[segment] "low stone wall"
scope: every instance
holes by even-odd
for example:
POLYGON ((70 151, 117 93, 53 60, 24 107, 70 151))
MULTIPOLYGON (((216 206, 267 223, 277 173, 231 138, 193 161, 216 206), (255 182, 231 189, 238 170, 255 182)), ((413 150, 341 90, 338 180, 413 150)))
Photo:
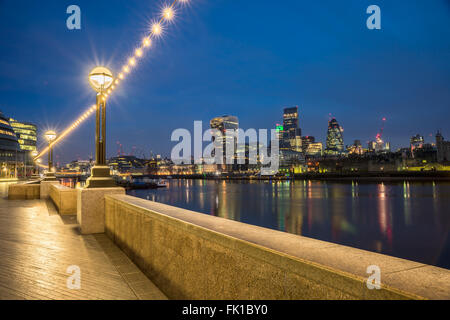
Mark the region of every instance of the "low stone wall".
POLYGON ((77 190, 64 186, 60 184, 50 184, 49 187, 49 195, 55 205, 58 209, 59 214, 64 215, 77 214, 77 190))
POLYGON ((43 199, 48 199, 50 196, 50 187, 53 185, 60 185, 60 182, 57 180, 52 180, 48 181, 42 180, 40 182, 40 198, 43 199))
POLYGON ((111 188, 83 188, 77 189, 77 221, 79 225, 80 231, 82 235, 101 233, 105 233, 105 196, 111 194, 125 194, 125 189, 120 187, 115 187, 111 188))
POLYGON ((38 184, 24 183, 20 183, 18 184, 13 184, 8 186, 8 199, 11 200, 28 200, 39 199, 40 197, 40 185, 38 184))
POLYGON ((106 195, 105 200, 105 232, 170 299, 423 299, 450 299, 450 271, 428 265, 277 231, 186 210, 125 195, 106 195), (379 266, 381 273, 381 288, 369 290, 366 283, 368 277, 367 268, 373 265, 379 266))

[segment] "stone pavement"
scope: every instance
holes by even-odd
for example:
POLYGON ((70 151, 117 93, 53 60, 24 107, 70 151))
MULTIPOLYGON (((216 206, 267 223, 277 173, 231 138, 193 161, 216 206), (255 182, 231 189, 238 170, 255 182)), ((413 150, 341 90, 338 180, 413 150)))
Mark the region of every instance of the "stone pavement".
POLYGON ((79 232, 76 222, 76 216, 59 216, 51 202, 42 200, 20 200, 10 201, 0 198, 0 300, 9 299, 55 299, 59 300, 112 299, 144 299, 166 299, 165 295, 144 275, 120 249, 103 234, 83 236, 79 232), (67 280, 72 275, 66 272, 69 266, 79 266, 81 274, 80 289, 68 289, 67 280))

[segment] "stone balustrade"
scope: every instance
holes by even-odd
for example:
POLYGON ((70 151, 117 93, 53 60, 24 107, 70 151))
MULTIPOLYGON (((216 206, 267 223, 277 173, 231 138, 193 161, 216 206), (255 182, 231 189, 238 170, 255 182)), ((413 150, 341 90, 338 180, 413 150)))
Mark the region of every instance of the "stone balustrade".
POLYGON ((19 183, 17 184, 13 184, 8 186, 8 199, 11 200, 30 200, 39 199, 40 197, 40 186, 39 184, 27 183, 19 183))
POLYGON ((60 184, 50 184, 49 187, 49 195, 51 199, 57 208, 60 215, 64 215, 77 214, 77 190, 64 186, 60 184))
POLYGON ((186 210, 125 195, 105 195, 105 232, 170 299, 450 299, 450 271, 445 269, 384 255, 277 231, 186 210), (381 284, 379 289, 368 289, 368 266, 377 266, 381 272, 380 276, 381 284))

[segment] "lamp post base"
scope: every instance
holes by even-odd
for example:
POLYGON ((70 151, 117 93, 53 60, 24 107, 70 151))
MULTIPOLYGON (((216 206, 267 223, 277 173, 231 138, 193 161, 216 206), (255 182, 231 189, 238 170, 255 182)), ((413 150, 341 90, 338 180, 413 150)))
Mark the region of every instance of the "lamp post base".
POLYGON ((57 181, 56 177, 54 172, 47 172, 45 175, 45 176, 43 180, 44 181, 57 181))
POLYGON ((85 188, 102 188, 117 187, 116 183, 112 177, 110 175, 110 170, 109 166, 101 166, 95 165, 91 170, 91 177, 87 179, 85 188))

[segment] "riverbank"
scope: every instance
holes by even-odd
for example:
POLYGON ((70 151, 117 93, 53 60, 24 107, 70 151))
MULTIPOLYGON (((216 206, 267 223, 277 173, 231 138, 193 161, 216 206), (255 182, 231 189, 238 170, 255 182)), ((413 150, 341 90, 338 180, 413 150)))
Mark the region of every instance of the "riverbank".
POLYGON ((450 181, 450 172, 395 172, 373 173, 369 172, 363 173, 308 173, 296 174, 288 176, 259 176, 237 175, 228 175, 224 174, 220 175, 206 175, 202 174, 180 175, 141 175, 138 177, 148 177, 154 179, 162 178, 165 179, 169 178, 178 179, 196 179, 219 180, 239 180, 250 181, 254 180, 259 181, 273 181, 296 180, 319 180, 342 181, 371 181, 375 182, 392 181, 450 181))

